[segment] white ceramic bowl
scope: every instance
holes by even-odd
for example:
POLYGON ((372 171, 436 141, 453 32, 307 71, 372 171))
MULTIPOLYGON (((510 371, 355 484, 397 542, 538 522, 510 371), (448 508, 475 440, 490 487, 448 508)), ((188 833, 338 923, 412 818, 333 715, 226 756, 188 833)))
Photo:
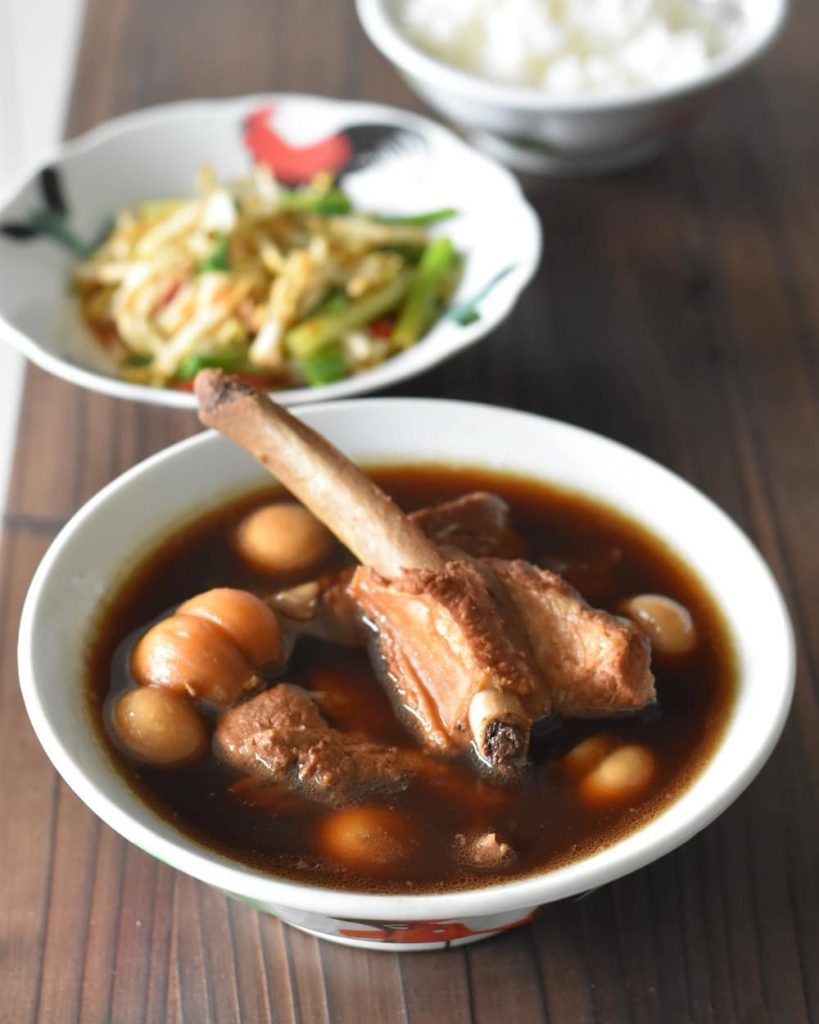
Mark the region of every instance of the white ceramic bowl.
POLYGON ((684 842, 718 815, 752 780, 775 745, 790 705, 794 671, 793 635, 780 593, 759 553, 731 520, 699 492, 659 465, 620 445, 576 427, 496 407, 433 400, 377 399, 306 408, 303 418, 360 463, 438 462, 496 468, 559 484, 605 502, 649 527, 698 572, 723 610, 736 647, 739 673, 738 697, 723 739, 710 762, 686 792, 640 831, 577 863, 521 880, 466 892, 406 896, 359 894, 313 887, 271 877, 202 848, 149 810, 115 771, 84 704, 82 653, 101 601, 122 581, 135 561, 178 524, 267 479, 255 461, 216 434, 204 434, 169 448, 125 473, 84 506, 54 541, 36 573, 23 609, 19 643, 19 670, 26 707, 42 745, 64 779, 95 812, 122 835, 170 865, 321 937, 376 948, 430 949, 449 941, 470 941, 526 921, 535 907, 597 887, 644 865, 684 842))
POLYGON ((787 0, 741 0, 744 23, 732 45, 700 74, 675 86, 647 87, 597 96, 553 97, 538 88, 502 83, 468 73, 433 57, 411 41, 399 27, 395 13, 399 0, 357 0, 358 15, 368 36, 422 98, 482 148, 520 170, 546 173, 597 174, 629 166, 655 155, 705 110, 721 87, 766 50, 779 31, 786 14, 787 0))
POLYGON ((47 371, 79 385, 114 396, 168 406, 194 408, 192 394, 123 382, 82 322, 68 289, 69 270, 78 255, 46 233, 23 238, 34 214, 83 243, 95 239, 116 210, 148 199, 192 195, 197 169, 209 162, 225 181, 246 175, 256 160, 265 159, 280 173, 308 178, 338 157, 339 146, 326 145, 342 136, 351 162, 337 166, 355 207, 390 214, 407 214, 452 207, 460 214, 434 229, 449 236, 466 260, 452 308, 479 297, 477 319, 464 325, 445 315, 418 344, 369 371, 325 386, 276 392, 284 405, 344 397, 391 385, 425 371, 486 335, 506 317, 538 266, 542 231, 537 217, 510 173, 466 145, 448 130, 418 115, 385 106, 295 95, 266 95, 209 101, 202 100, 159 106, 120 117, 65 145, 20 177, 0 202, 0 337, 47 371))

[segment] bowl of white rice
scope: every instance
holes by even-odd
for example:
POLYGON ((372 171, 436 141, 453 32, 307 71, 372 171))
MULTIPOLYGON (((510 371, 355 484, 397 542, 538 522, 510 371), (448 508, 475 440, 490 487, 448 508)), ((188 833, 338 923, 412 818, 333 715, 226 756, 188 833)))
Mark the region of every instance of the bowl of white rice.
POLYGON ((482 148, 522 171, 591 175, 629 166, 655 155, 700 115, 723 85, 760 56, 774 40, 784 20, 788 0, 357 0, 358 13, 367 35, 422 98, 482 148))

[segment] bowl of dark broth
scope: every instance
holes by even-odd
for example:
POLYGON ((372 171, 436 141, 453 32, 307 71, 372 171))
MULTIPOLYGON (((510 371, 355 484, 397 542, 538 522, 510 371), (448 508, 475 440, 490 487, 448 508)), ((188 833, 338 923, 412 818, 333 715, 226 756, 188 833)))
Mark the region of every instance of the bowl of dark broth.
POLYGON ((121 476, 77 513, 48 551, 32 583, 23 613, 19 645, 20 678, 27 709, 44 749, 72 789, 110 826, 160 860, 318 936, 350 944, 418 950, 479 939, 525 922, 537 906, 594 888, 651 862, 706 826, 748 785, 773 749, 790 706, 794 667, 792 633, 780 592, 760 555, 736 525, 700 493, 670 472, 631 450, 576 427, 508 410, 447 401, 378 398, 307 409, 300 416, 358 464, 406 512, 421 515, 476 493, 501 498, 507 513, 502 553, 559 576, 609 623, 630 621, 651 636, 654 698, 632 714, 548 714, 534 722, 526 761, 504 777, 488 770, 469 744, 454 752, 431 749, 368 646, 332 631, 304 628, 288 601, 315 594, 316 580, 346 580, 354 558, 328 535, 301 561, 271 567, 249 557, 240 539, 254 516, 293 503, 289 495, 247 456, 216 434, 206 433, 168 449, 121 476), (124 708, 158 688, 139 686, 140 644, 185 614, 188 600, 218 587, 249 593, 275 611, 283 625, 281 649, 230 706, 197 701, 192 739, 183 756, 148 757, 124 727, 124 708), (229 744, 228 716, 250 720, 255 701, 270 695, 293 701, 300 730, 319 729, 309 758, 338 748, 345 756, 319 775, 295 755, 280 764, 283 733, 265 748, 254 733, 229 744), (687 640, 668 645, 635 597, 658 595, 686 614, 687 640), (396 784, 395 762, 409 767, 396 784))

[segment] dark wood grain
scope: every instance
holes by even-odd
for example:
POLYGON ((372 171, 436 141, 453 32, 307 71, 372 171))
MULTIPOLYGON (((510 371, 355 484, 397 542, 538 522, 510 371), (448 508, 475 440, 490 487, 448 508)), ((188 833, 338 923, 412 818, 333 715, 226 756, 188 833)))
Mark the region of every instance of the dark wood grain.
MULTIPOLYGON (((643 169, 596 182, 530 181, 525 185, 544 222, 545 252, 538 278, 507 323, 479 346, 391 392, 462 398, 518 407, 578 423, 627 443, 675 469, 721 504, 757 541, 782 584, 798 631, 800 670, 794 710, 778 749, 755 783, 718 821, 681 849, 634 875, 583 898, 546 907, 531 925, 468 949, 413 955, 367 953, 321 944, 154 862, 97 821, 56 777, 27 724, 17 688, 14 648, 20 607, 34 568, 57 529, 93 493, 133 462, 198 429, 193 416, 113 402, 29 370, 0 556, 0 1020, 6 1021, 389 1022, 461 1024, 497 1022, 799 1024, 819 1019, 819 742, 819 347, 819 132, 815 46, 819 12, 812 0, 795 0, 792 20, 773 54, 734 87, 706 122, 670 153, 643 169)), ((413 96, 364 38, 346 0, 179 0, 89 0, 68 133, 75 134, 117 113, 169 99, 270 90, 299 90, 418 106, 413 96)))

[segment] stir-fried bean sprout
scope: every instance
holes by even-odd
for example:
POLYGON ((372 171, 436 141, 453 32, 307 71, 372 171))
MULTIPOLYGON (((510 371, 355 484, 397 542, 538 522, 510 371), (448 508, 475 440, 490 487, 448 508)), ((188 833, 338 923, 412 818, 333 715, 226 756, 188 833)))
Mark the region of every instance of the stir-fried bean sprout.
POLYGON ((258 165, 248 178, 222 185, 208 166, 199 172, 195 197, 150 201, 118 212, 112 231, 100 247, 74 268, 72 279, 86 324, 116 360, 122 377, 133 382, 162 387, 187 387, 200 368, 216 367, 244 375, 269 389, 323 384, 367 370, 419 340, 440 316, 456 282, 460 260, 449 239, 431 236, 430 227, 456 213, 449 209, 401 218, 358 212, 329 175, 320 175, 304 188, 284 189, 267 168, 258 165))

